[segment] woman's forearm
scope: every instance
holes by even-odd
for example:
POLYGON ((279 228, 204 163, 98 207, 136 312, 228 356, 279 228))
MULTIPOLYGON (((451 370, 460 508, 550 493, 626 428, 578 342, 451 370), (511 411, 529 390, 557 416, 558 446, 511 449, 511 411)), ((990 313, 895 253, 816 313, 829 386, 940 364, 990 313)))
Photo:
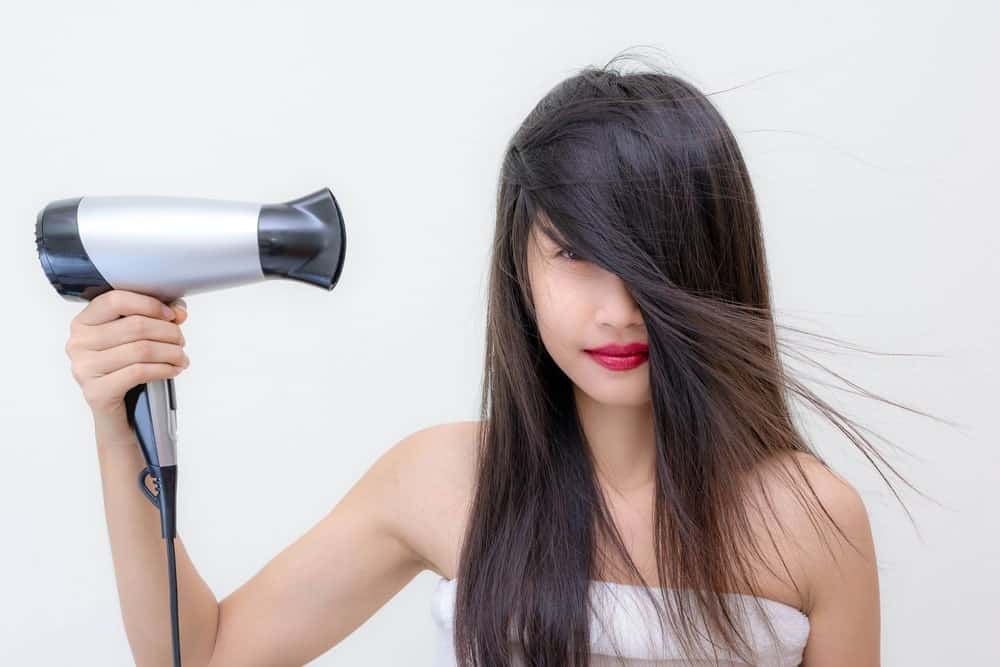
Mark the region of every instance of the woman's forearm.
MULTIPOLYGON (((160 514, 138 488, 138 475, 146 465, 134 433, 125 420, 94 416, 94 421, 106 519, 122 615, 129 644, 138 667, 169 667, 173 662, 166 542, 161 534, 160 514)), ((184 667, 202 667, 208 664, 214 645, 218 620, 218 602, 213 593, 198 573, 188 555, 179 532, 174 540, 180 639, 184 667)))

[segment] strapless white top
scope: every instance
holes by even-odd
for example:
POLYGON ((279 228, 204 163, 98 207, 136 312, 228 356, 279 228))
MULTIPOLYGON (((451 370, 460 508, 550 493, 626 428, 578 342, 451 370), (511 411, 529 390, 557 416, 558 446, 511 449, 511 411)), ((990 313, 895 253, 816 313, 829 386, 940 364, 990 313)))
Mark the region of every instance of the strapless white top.
MULTIPOLYGON (((593 604, 590 621, 591 667, 613 667, 619 665, 615 651, 616 646, 624 659, 624 665, 648 667, 713 665, 711 660, 693 660, 683 654, 679 643, 674 635, 664 636, 660 633, 656 610, 643 587, 612 582, 591 580, 591 593, 593 604)), ((779 641, 776 645, 751 595, 729 593, 724 597, 736 603, 732 608, 735 619, 739 619, 742 635, 749 637, 755 659, 752 667, 795 667, 800 665, 810 628, 808 616, 792 606, 768 598, 758 597, 775 630, 779 641)), ((453 667, 457 665, 452 639, 454 610, 457 581, 439 577, 432 599, 432 614, 437 630, 434 667, 453 667)), ((717 651, 722 665, 746 665, 736 654, 719 647, 717 651)), ((523 658, 519 657, 517 643, 511 642, 515 665, 524 665, 523 658)), ((695 619, 696 625, 707 635, 706 626, 695 619)), ((704 646, 710 656, 712 647, 705 640, 704 646)))

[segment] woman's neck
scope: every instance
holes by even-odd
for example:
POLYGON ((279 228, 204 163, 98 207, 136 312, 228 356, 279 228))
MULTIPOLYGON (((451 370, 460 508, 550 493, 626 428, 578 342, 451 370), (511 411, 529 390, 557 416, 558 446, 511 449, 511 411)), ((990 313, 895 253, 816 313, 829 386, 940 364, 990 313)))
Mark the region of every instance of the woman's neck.
POLYGON ((647 488, 655 482, 655 437, 651 402, 636 406, 601 404, 579 390, 575 389, 576 405, 587 443, 594 459, 598 478, 602 485, 622 495, 628 495, 647 488))

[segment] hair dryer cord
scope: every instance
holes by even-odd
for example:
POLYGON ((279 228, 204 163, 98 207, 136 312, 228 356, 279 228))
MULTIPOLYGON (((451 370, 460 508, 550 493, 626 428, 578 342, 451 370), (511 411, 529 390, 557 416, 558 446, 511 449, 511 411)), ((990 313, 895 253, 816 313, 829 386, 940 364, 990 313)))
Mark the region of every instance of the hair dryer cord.
MULTIPOLYGON (((179 619, 177 597, 177 587, 174 538, 165 538, 167 551, 169 588, 173 654, 173 661, 174 667, 181 667, 181 662, 179 628, 179 619)), ((146 485, 146 478, 151 476, 159 494, 160 490, 157 474, 152 467, 148 466, 141 471, 139 478, 139 487, 144 494, 156 508, 162 512, 158 495, 154 495, 146 485)))

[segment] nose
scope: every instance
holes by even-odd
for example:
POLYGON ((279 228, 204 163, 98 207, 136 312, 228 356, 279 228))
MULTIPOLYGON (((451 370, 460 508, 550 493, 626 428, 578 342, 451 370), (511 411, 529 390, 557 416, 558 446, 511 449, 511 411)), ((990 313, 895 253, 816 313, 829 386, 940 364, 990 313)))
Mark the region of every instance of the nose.
POLYGON ((600 289, 594 292, 598 299, 597 316, 599 325, 612 327, 618 329, 626 329, 633 326, 641 326, 644 322, 638 305, 622 279, 616 275, 608 272, 606 278, 600 289))

